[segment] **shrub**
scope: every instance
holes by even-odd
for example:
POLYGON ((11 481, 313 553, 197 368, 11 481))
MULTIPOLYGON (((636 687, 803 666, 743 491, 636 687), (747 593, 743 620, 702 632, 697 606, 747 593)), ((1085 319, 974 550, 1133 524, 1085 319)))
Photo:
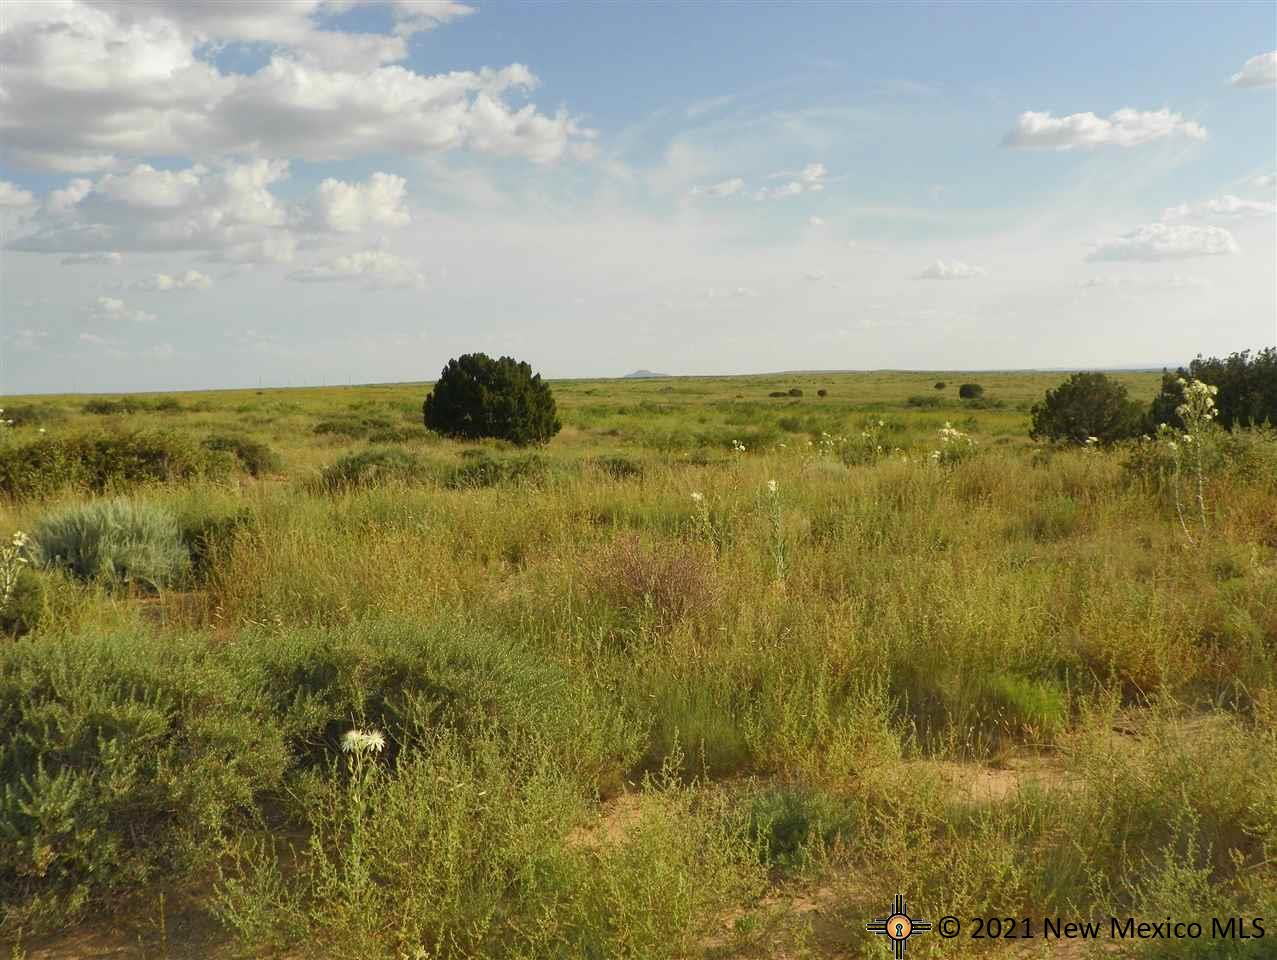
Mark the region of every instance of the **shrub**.
POLYGON ((907 404, 912 407, 925 408, 936 408, 941 406, 941 398, 929 395, 912 395, 907 400, 907 404))
POLYGON ((38 426, 63 421, 67 418, 66 411, 61 408, 43 404, 19 404, 15 406, 3 408, 0 412, 6 420, 12 420, 15 427, 38 426))
POLYGON ((193 575, 199 579, 205 579, 213 572, 217 558, 229 551, 236 537, 243 531, 250 529, 256 523, 256 515, 246 507, 238 509, 214 506, 207 501, 201 501, 195 508, 179 513, 178 522, 181 538, 190 556, 193 575))
POLYGON ((755 794, 751 799, 747 814, 747 833, 764 864, 785 870, 802 867, 810 862, 819 846, 827 846, 850 834, 852 821, 847 812, 842 810, 827 795, 784 787, 771 789, 755 794))
POLYGON ((800 397, 804 396, 802 388, 790 388, 787 392, 788 397, 800 397))
POLYGON ((202 448, 189 436, 169 431, 138 431, 129 433, 87 434, 59 437, 42 437, 26 444, 0 449, 0 493, 15 498, 47 496, 65 487, 77 487, 96 493, 120 490, 137 484, 219 478, 230 472, 234 459, 225 453, 202 448))
POLYGON ((589 577, 597 593, 621 607, 642 610, 650 608, 661 621, 671 622, 707 609, 713 604, 718 592, 711 547, 704 544, 664 544, 660 550, 645 547, 636 536, 626 534, 605 547, 591 568, 589 577))
POLYGON ((828 391, 824 388, 817 389, 817 396, 823 398, 828 395, 828 391))
POLYGON ((1031 438, 1086 444, 1092 436, 1099 442, 1107 444, 1140 435, 1143 424, 1142 410, 1136 402, 1128 399, 1126 387, 1099 372, 1082 372, 1071 375, 1069 379, 1055 389, 1047 391, 1042 401, 1034 405, 1031 411, 1032 423, 1030 434, 1031 438))
POLYGON ((20 643, 0 645, 0 715, 6 723, 0 755, 0 912, 9 928, 57 930, 87 908, 106 905, 150 880, 210 865, 231 823, 251 807, 256 793, 279 784, 285 765, 282 736, 230 663, 212 656, 202 640, 144 635, 106 636, 96 632, 74 638, 30 638, 20 643))
POLYGON ((606 476, 614 480, 621 480, 641 478, 644 472, 643 464, 627 457, 617 455, 597 457, 590 461, 591 465, 606 476))
POLYGON ((539 483, 545 479, 549 471, 549 464, 544 458, 534 454, 506 459, 496 459, 481 450, 478 455, 455 467, 445 482, 448 487, 456 489, 475 489, 495 486, 505 483, 539 483))
POLYGON ((116 400, 98 399, 87 401, 82 408, 84 413, 98 415, 129 415, 148 412, 172 413, 181 412, 185 407, 174 397, 163 397, 151 399, 126 396, 116 400))
POLYGON ((778 425, 781 430, 790 433, 800 433, 803 429, 802 422, 796 417, 783 417, 778 421, 778 425))
POLYGON ((414 429, 406 427, 397 427, 396 426, 375 429, 369 432, 367 439, 371 443, 383 444, 388 443, 400 443, 412 441, 422 438, 423 434, 420 429, 414 429))
POLYGON ((784 391, 772 391, 767 395, 771 398, 783 398, 787 396, 787 393, 784 391))
POLYGON ((234 455, 241 465, 251 476, 256 477, 271 473, 276 473, 282 468, 282 463, 277 453, 266 444, 243 436, 214 435, 209 437, 203 442, 203 446, 208 450, 229 452, 234 455))
POLYGON ((398 448, 373 448, 344 456, 321 471, 319 486, 323 489, 330 491, 377 485, 388 481, 409 482, 423 479, 427 474, 424 464, 418 456, 398 448))
POLYGON ((423 405, 423 418, 427 428, 443 435, 460 439, 501 438, 520 445, 546 442, 562 429, 550 388, 527 363, 504 357, 495 361, 480 352, 450 360, 423 405))
POLYGON ((1150 412, 1151 428, 1163 422, 1182 430, 1183 424, 1175 409, 1184 403, 1183 382, 1195 379, 1216 387, 1219 391, 1214 397, 1220 423, 1230 430, 1236 425, 1256 425, 1266 422, 1277 427, 1277 348, 1262 349, 1252 357, 1249 350, 1235 353, 1224 359, 1199 357, 1191 362, 1188 369, 1180 368, 1174 373, 1163 371, 1161 390, 1152 403, 1150 412))
POLYGON ((35 630, 47 619, 49 612, 48 596, 43 577, 28 568, 23 568, 18 571, 16 582, 7 602, 0 607, 0 630, 14 636, 21 636, 35 630))
POLYGON ((190 559, 174 515, 164 508, 123 498, 67 506, 39 519, 32 530, 32 556, 39 566, 64 568, 83 579, 98 579, 113 583, 137 582, 156 587, 174 582, 189 569, 190 559))
POLYGON ((946 382, 942 381, 939 381, 934 384, 934 390, 944 390, 947 386, 946 382))
POLYGON ((312 430, 317 435, 334 435, 357 439, 363 439, 375 430, 385 430, 393 427, 393 423, 389 418, 374 416, 344 416, 320 421, 312 430))
POLYGON ((974 399, 983 395, 984 389, 981 385, 973 383, 965 383, 960 385, 959 390, 959 397, 962 399, 974 399))

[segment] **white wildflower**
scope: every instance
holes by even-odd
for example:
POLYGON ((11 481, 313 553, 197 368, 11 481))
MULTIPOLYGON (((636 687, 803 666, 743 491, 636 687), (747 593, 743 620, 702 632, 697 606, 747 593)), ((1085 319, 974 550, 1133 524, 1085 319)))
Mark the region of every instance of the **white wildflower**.
POLYGON ((699 492, 691 492, 691 498, 695 503, 699 504, 704 501, 704 495, 699 492))
POLYGON ((344 735, 341 748, 344 752, 351 753, 356 752, 360 753, 364 752, 379 753, 385 748, 386 742, 384 735, 380 732, 375 730, 364 731, 354 727, 344 735))
POLYGON ((768 490, 772 494, 776 494, 778 491, 778 482, 774 479, 769 479, 767 483, 768 490))

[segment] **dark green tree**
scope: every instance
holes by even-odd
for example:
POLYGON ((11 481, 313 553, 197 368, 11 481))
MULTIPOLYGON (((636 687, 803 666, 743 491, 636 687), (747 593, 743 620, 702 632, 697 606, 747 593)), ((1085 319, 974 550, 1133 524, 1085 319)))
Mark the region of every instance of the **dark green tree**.
POLYGON ((1219 388, 1214 400, 1218 411, 1218 422, 1227 428, 1265 423, 1277 425, 1277 348, 1268 347, 1252 355, 1250 351, 1235 353, 1224 359, 1196 357, 1187 369, 1180 367, 1176 372, 1163 371, 1161 390, 1152 402, 1150 417, 1152 429, 1162 422, 1180 429, 1183 425, 1175 409, 1184 402, 1180 380, 1196 379, 1219 388))
POLYGON ((1046 393, 1043 400, 1033 406, 1030 436, 1034 439, 1044 439, 1085 444, 1090 436, 1106 444, 1140 435, 1144 424, 1143 411, 1138 403, 1128 398, 1125 386, 1099 372, 1082 372, 1071 375, 1067 381, 1046 393))
POLYGON ((453 438, 472 440, 488 437, 504 439, 519 445, 546 442, 561 430, 554 399, 549 388, 527 363, 505 356, 496 361, 481 352, 450 359, 423 405, 424 422, 428 429, 453 438))
POLYGON ((959 397, 963 399, 976 399, 981 397, 984 393, 984 389, 981 385, 973 383, 965 383, 960 385, 959 390, 959 397))

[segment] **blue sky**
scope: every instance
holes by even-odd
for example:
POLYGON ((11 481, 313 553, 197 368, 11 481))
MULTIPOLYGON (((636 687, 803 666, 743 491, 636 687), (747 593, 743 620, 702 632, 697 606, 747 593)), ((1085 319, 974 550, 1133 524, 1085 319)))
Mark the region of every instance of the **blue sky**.
POLYGON ((0 31, 0 391, 130 390, 432 378, 450 356, 473 350, 517 354, 552 376, 609 376, 642 366, 677 373, 732 373, 794 368, 969 369, 1176 362, 1276 342, 1277 10, 1270 4, 1165 4, 509 3, 217 0, 48 0, 5 4, 0 31))

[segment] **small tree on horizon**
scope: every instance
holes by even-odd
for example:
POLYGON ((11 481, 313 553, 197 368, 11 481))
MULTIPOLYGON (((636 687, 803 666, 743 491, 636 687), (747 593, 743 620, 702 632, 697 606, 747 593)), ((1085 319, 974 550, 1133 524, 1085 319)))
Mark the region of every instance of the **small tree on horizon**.
POLYGON ((505 439, 518 445, 546 442, 562 429, 550 388, 527 363, 505 356, 496 361, 481 352, 450 359, 423 405, 423 419, 427 429, 452 438, 470 440, 489 438, 505 439))

